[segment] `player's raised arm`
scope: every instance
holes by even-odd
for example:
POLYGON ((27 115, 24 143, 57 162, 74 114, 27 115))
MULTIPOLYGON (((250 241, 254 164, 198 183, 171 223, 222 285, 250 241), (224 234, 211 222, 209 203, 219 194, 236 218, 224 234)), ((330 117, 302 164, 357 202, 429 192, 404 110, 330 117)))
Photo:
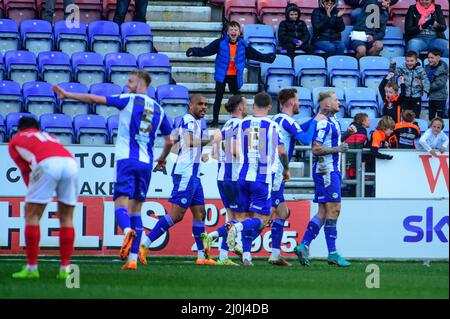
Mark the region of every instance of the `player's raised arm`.
POLYGON ((107 104, 107 100, 105 96, 100 96, 92 94, 84 94, 78 93, 68 92, 64 90, 60 87, 54 84, 53 88, 54 92, 58 95, 59 99, 63 100, 66 99, 71 99, 76 100, 87 103, 94 104, 101 104, 105 105, 107 104))

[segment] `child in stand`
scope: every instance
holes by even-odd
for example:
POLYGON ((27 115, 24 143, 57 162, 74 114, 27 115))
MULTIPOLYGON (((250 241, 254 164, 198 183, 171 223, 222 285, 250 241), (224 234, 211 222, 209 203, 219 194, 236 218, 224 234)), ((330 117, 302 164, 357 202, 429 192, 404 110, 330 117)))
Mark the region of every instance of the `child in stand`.
POLYGON ((402 122, 395 125, 394 130, 394 134, 389 140, 390 146, 391 148, 406 149, 416 149, 415 140, 421 137, 420 129, 415 122, 415 113, 411 110, 404 110, 402 113, 402 122))
POLYGON ((383 116, 389 116, 393 119, 395 123, 399 123, 401 120, 402 105, 405 95, 406 91, 406 87, 404 81, 404 77, 400 76, 398 79, 400 83, 400 88, 401 92, 399 96, 399 88, 397 83, 389 81, 395 76, 395 72, 389 72, 387 76, 380 82, 379 87, 379 92, 384 102, 382 113, 383 116))
POLYGON ((444 127, 444 122, 441 118, 437 117, 431 120, 430 128, 421 136, 419 143, 422 147, 433 156, 437 156, 436 150, 439 150, 440 154, 446 152, 449 142, 449 138, 442 130, 444 127))

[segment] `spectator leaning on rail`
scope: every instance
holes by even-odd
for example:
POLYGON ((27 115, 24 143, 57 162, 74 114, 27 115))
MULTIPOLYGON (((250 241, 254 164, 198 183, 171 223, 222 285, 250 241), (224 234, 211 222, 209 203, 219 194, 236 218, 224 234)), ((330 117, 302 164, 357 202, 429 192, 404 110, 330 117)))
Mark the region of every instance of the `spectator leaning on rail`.
POLYGON ((445 57, 449 57, 449 43, 444 34, 446 27, 445 19, 440 4, 435 4, 435 0, 418 0, 415 5, 411 5, 408 10, 405 20, 405 39, 407 42, 407 51, 415 51, 418 57, 422 51, 427 51, 431 49, 439 49, 445 57))
POLYGON ((310 35, 306 24, 304 21, 300 20, 301 12, 300 8, 295 4, 289 4, 286 8, 285 12, 286 20, 282 21, 279 26, 278 31, 278 41, 280 46, 287 51, 287 54, 294 60, 296 50, 301 50, 308 53, 311 49, 309 45, 310 35))
POLYGON ((341 37, 341 32, 345 30, 345 25, 342 16, 344 15, 345 11, 337 9, 336 0, 321 0, 319 8, 314 9, 312 13, 311 21, 313 28, 313 38, 314 48, 317 50, 321 50, 325 51, 327 56, 344 54, 345 49, 345 45, 341 37))
POLYGON ((222 100, 225 91, 225 87, 227 83, 230 91, 233 95, 237 95, 243 84, 243 75, 246 59, 250 59, 272 64, 276 57, 276 53, 263 54, 254 49, 245 41, 240 36, 240 24, 235 21, 231 21, 227 26, 227 33, 222 37, 215 40, 203 48, 197 47, 189 48, 186 52, 186 56, 191 57, 202 57, 217 54, 215 62, 215 78, 216 84, 215 89, 216 93, 215 97, 213 113, 213 120, 210 124, 212 127, 218 125, 219 114, 222 100))
POLYGON ((411 110, 404 110, 402 113, 402 122, 395 125, 393 135, 389 139, 390 148, 407 149, 416 149, 415 140, 421 137, 420 129, 415 121, 415 113, 411 110))
POLYGON ((430 82, 429 101, 429 121, 431 121, 436 115, 442 118, 446 117, 445 116, 445 108, 446 102, 448 98, 448 91, 447 84, 449 73, 448 65, 443 61, 441 59, 441 52, 437 49, 432 49, 428 54, 428 58, 429 64, 425 66, 425 71, 427 75, 430 82))
POLYGON ((424 149, 432 155, 437 156, 436 150, 442 153, 446 152, 449 142, 449 138, 442 130, 444 127, 444 122, 441 118, 437 117, 432 120, 430 124, 430 128, 423 134, 419 141, 419 143, 423 149, 424 149))
POLYGON ((353 29, 355 31, 362 31, 366 33, 367 37, 367 41, 355 40, 351 40, 351 47, 356 53, 357 58, 363 57, 368 55, 373 56, 379 55, 383 48, 382 38, 384 38, 388 19, 388 9, 390 4, 390 0, 363 0, 364 10, 357 18, 353 29), (379 9, 379 20, 376 18, 377 14, 376 10, 372 10, 377 6, 379 9))

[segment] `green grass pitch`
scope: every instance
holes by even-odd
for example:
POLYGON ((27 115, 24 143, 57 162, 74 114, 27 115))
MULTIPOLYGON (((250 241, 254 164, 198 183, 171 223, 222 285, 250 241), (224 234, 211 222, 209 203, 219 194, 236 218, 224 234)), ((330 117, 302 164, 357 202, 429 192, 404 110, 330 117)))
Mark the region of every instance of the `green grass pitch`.
POLYGON ((255 267, 205 266, 194 265, 194 258, 160 257, 149 257, 149 264, 145 266, 139 265, 137 271, 123 271, 119 268, 124 264, 112 258, 74 257, 72 262, 80 267, 80 289, 67 289, 64 281, 55 280, 55 276, 59 266, 54 257, 41 258, 39 266, 41 278, 37 280, 19 280, 10 278, 12 273, 19 270, 25 262, 24 258, 3 256, 0 260, 0 298, 183 298, 221 298, 228 299, 251 298, 285 299, 296 298, 449 298, 449 262, 432 262, 429 268, 421 262, 354 261, 352 267, 344 269, 328 265, 324 260, 313 260, 313 266, 304 269, 296 260, 290 260, 295 264, 291 267, 282 267, 269 265, 266 259, 254 259, 255 267), (369 263, 378 265, 380 272, 380 288, 366 288, 366 278, 371 274, 365 271, 369 263))

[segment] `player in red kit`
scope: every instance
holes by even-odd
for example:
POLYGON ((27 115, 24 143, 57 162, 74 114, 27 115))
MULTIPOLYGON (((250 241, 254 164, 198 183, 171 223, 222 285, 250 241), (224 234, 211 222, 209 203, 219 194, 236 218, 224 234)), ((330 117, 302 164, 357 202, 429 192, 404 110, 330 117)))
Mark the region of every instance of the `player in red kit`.
POLYGON ((21 271, 13 274, 13 278, 35 279, 39 278, 39 272, 37 267, 40 236, 39 222, 47 204, 52 200, 54 192, 58 200, 58 214, 60 221, 59 239, 60 243, 61 266, 57 278, 66 279, 69 274, 69 268, 74 242, 73 214, 78 192, 78 170, 76 161, 70 152, 54 137, 45 132, 40 131, 38 122, 32 117, 22 117, 18 124, 18 133, 9 141, 9 154, 19 168, 27 188, 25 211, 25 236, 27 264, 21 271))

